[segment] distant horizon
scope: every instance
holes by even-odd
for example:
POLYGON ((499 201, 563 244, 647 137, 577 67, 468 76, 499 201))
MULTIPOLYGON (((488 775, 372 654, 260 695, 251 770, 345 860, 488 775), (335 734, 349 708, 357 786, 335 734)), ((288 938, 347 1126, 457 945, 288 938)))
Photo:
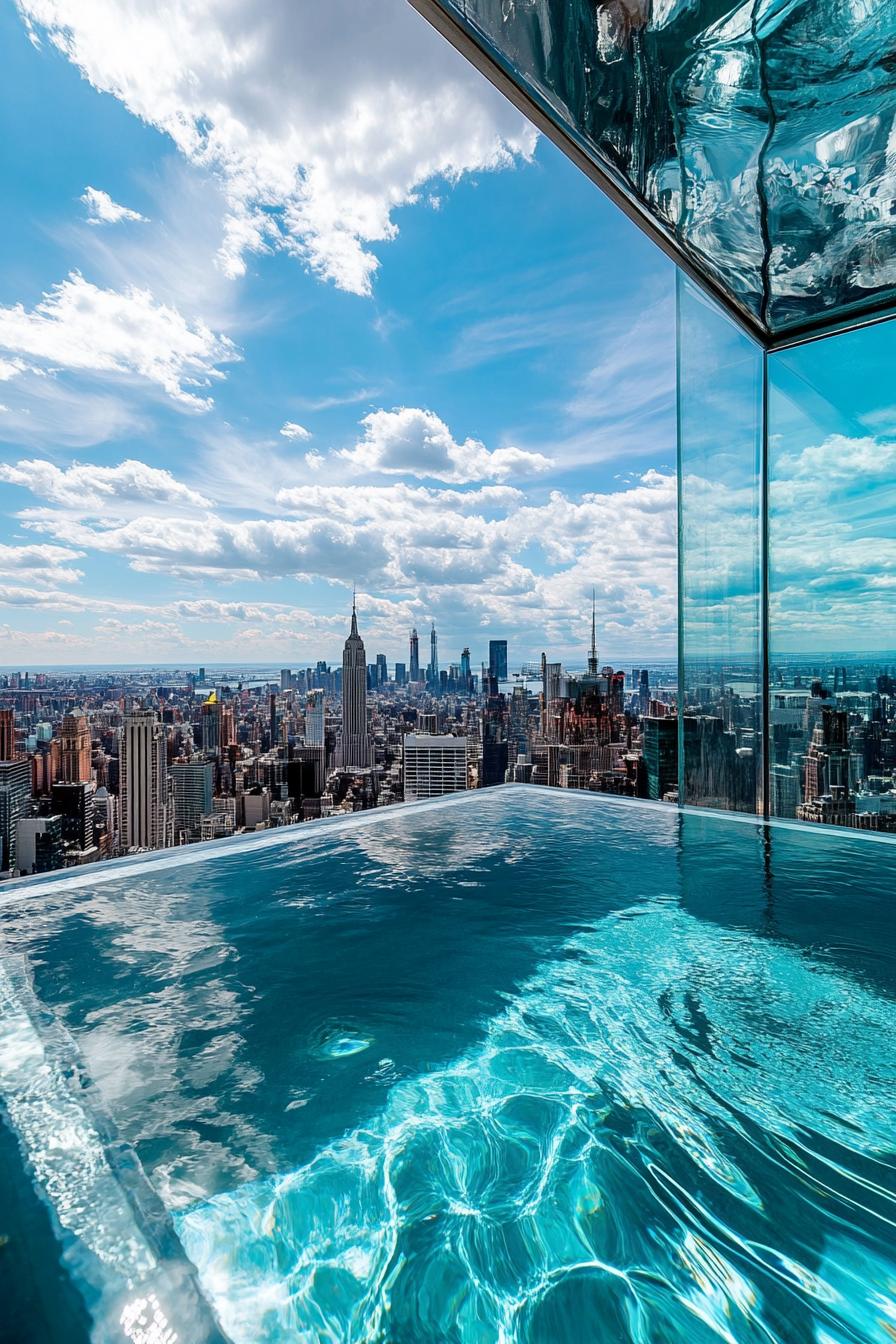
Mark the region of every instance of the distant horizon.
MULTIPOLYGON (((196 673, 201 666, 210 672, 244 673, 278 671, 287 667, 293 671, 303 670, 321 660, 335 670, 341 663, 341 652, 338 657, 309 660, 299 658, 290 661, 264 660, 242 663, 214 661, 210 658, 181 663, 154 661, 100 663, 24 663, 0 664, 0 675, 51 672, 165 672, 196 673)), ((845 650, 834 649, 786 650, 772 654, 771 663, 792 659, 805 660, 835 659, 847 664, 867 661, 896 660, 896 649, 845 650)), ((599 659, 600 665, 622 667, 629 665, 677 667, 677 656, 661 657, 635 653, 627 653, 599 659)), ((736 664, 742 660, 737 656, 729 655, 722 659, 707 657, 687 657, 688 665, 736 664)), ((570 672, 585 669, 586 660, 579 664, 570 659, 551 657, 549 652, 549 661, 560 661, 570 672)), ((515 662, 509 659, 508 667, 510 672, 519 672, 524 665, 530 666, 538 661, 540 655, 515 662)), ((460 660, 452 657, 443 662, 444 669, 460 660)), ((475 675, 484 659, 472 663, 475 675)), ((743 663, 749 662, 749 653, 742 654, 743 663)), ((388 666, 394 666, 395 660, 387 657, 388 666)), ((408 662, 406 656, 396 661, 408 662)))

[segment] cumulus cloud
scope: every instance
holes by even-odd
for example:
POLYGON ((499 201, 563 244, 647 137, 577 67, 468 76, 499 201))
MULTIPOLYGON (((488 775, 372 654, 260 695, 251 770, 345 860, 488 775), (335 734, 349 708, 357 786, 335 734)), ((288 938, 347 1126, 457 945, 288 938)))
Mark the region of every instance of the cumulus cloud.
POLYGON ((417 514, 426 513, 428 526, 432 518, 456 513, 470 514, 509 510, 524 500, 523 493, 514 487, 493 485, 466 491, 449 490, 410 486, 402 482, 387 486, 308 485, 280 489, 276 498, 279 506, 310 516, 333 517, 356 521, 360 519, 379 522, 383 524, 407 522, 417 514))
POLYGON ((129 459, 113 467, 75 463, 65 470, 46 460, 21 460, 14 464, 0 464, 0 480, 22 487, 55 505, 86 515, 103 514, 112 503, 152 501, 161 504, 203 507, 210 503, 206 498, 179 481, 167 470, 151 467, 137 460, 129 459))
POLYGON ((368 415, 360 422, 365 435, 352 449, 341 450, 339 455, 360 469, 371 473, 404 474, 459 483, 481 480, 504 480, 511 476, 528 476, 545 472, 552 466, 551 460, 542 454, 511 447, 488 450, 481 441, 469 438, 461 442, 455 441, 447 425, 433 412, 421 408, 401 407, 391 411, 379 410, 368 415))
POLYGON ((47 367, 138 376, 163 389, 176 402, 192 411, 208 411, 213 401, 187 388, 208 387, 213 380, 224 376, 218 365, 239 359, 238 351, 228 337, 214 333, 201 321, 189 322, 172 306, 156 302, 148 290, 131 287, 121 292, 95 286, 75 271, 47 292, 30 312, 20 304, 0 308, 0 349, 39 360, 47 367))
POLYGON ((12 545, 0 544, 0 576, 21 579, 23 572, 34 582, 43 584, 76 583, 82 576, 82 571, 71 567, 71 562, 83 556, 83 551, 47 544, 12 545))
POLYGON ((97 89, 117 96, 133 114, 168 134, 186 159, 219 176, 229 209, 219 261, 230 275, 242 274, 247 253, 279 248, 295 254, 314 272, 355 294, 368 294, 378 261, 371 247, 397 235, 396 210, 433 195, 423 189, 438 181, 454 182, 467 173, 504 168, 534 152, 535 131, 402 0, 363 4, 348 0, 296 7, 292 0, 272 0, 262 8, 210 0, 161 0, 149 7, 108 0, 16 0, 36 40, 45 34, 97 89))
POLYGON ((31 518, 26 525, 74 545, 82 545, 100 553, 124 555, 138 571, 190 577, 212 576, 249 578, 322 576, 346 581, 356 574, 380 575, 390 558, 384 542, 375 529, 322 520, 297 521, 254 519, 234 522, 209 515, 189 520, 152 515, 139 516, 119 524, 104 526, 59 513, 31 518))
POLYGON ((306 428, 300 424, 290 421, 286 421, 279 431, 281 435, 290 440, 307 440, 312 437, 311 432, 306 428))
MULTIPOLYGON (((121 557, 136 570, 188 581, 314 579, 350 585, 356 576, 364 577, 365 636, 392 650, 402 628, 437 616, 440 629, 468 643, 480 629, 504 627, 529 654, 546 645, 561 655, 587 643, 590 587, 596 584, 601 630, 624 648, 650 649, 655 656, 672 655, 676 622, 676 492, 674 475, 652 470, 614 490, 574 498, 557 489, 540 501, 508 485, 488 484, 464 490, 397 483, 373 487, 310 484, 281 490, 278 502, 297 516, 287 519, 250 518, 238 521, 212 513, 166 516, 163 508, 119 522, 62 508, 26 511, 18 516, 25 527, 50 535, 59 546, 121 557)), ((257 648, 282 651, 288 638, 307 640, 301 617, 267 602, 181 597, 170 606, 173 617, 185 623, 232 622, 266 631, 257 648)), ((320 652, 331 652, 345 626, 344 615, 315 626, 320 652)), ((52 605, 49 600, 21 597, 23 604, 52 605)))
POLYGON ((143 215, 114 201, 109 194, 91 186, 87 186, 80 199, 85 207, 88 224, 96 226, 124 222, 147 222, 143 215))

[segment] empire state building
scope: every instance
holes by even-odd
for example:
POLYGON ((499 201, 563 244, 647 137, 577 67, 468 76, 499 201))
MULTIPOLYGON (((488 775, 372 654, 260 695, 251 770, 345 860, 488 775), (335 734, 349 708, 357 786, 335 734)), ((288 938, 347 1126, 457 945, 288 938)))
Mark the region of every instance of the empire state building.
POLYGON ((342 676, 342 733, 339 757, 340 767, 347 769, 369 769, 372 764, 372 753, 367 721, 367 674, 365 646, 358 632, 355 601, 353 597, 353 602, 350 633, 344 645, 342 676))

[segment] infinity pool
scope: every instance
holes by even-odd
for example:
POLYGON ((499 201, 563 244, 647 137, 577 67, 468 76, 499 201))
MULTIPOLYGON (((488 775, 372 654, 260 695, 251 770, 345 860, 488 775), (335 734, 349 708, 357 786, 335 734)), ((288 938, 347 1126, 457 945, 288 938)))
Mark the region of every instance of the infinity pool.
POLYGON ((26 1155, 23 1201, 33 1186, 49 1221, 21 1218, 0 1259, 3 1301, 29 1290, 15 1265, 39 1263, 56 1286, 58 1339, 151 1341, 230 1338, 236 1344, 576 1344, 831 1343, 896 1340, 896 955, 893 920, 896 844, 882 839, 730 820, 564 792, 510 786, 420 808, 382 812, 6 888, 0 900, 0 1085, 7 1131, 26 1155))

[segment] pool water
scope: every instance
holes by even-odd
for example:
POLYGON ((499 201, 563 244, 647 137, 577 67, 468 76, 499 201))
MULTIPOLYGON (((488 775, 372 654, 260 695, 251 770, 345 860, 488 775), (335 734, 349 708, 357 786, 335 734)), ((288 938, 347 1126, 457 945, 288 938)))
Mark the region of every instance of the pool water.
POLYGON ((0 901, 0 960, 26 957, 37 1001, 75 1045, 90 1107, 110 1120, 162 1202, 224 1330, 235 1344, 355 1344, 608 1344, 612 1341, 823 1344, 896 1339, 896 954, 893 929, 896 844, 882 839, 720 819, 558 791, 506 787, 432 807, 377 813, 279 835, 13 888, 0 901))

